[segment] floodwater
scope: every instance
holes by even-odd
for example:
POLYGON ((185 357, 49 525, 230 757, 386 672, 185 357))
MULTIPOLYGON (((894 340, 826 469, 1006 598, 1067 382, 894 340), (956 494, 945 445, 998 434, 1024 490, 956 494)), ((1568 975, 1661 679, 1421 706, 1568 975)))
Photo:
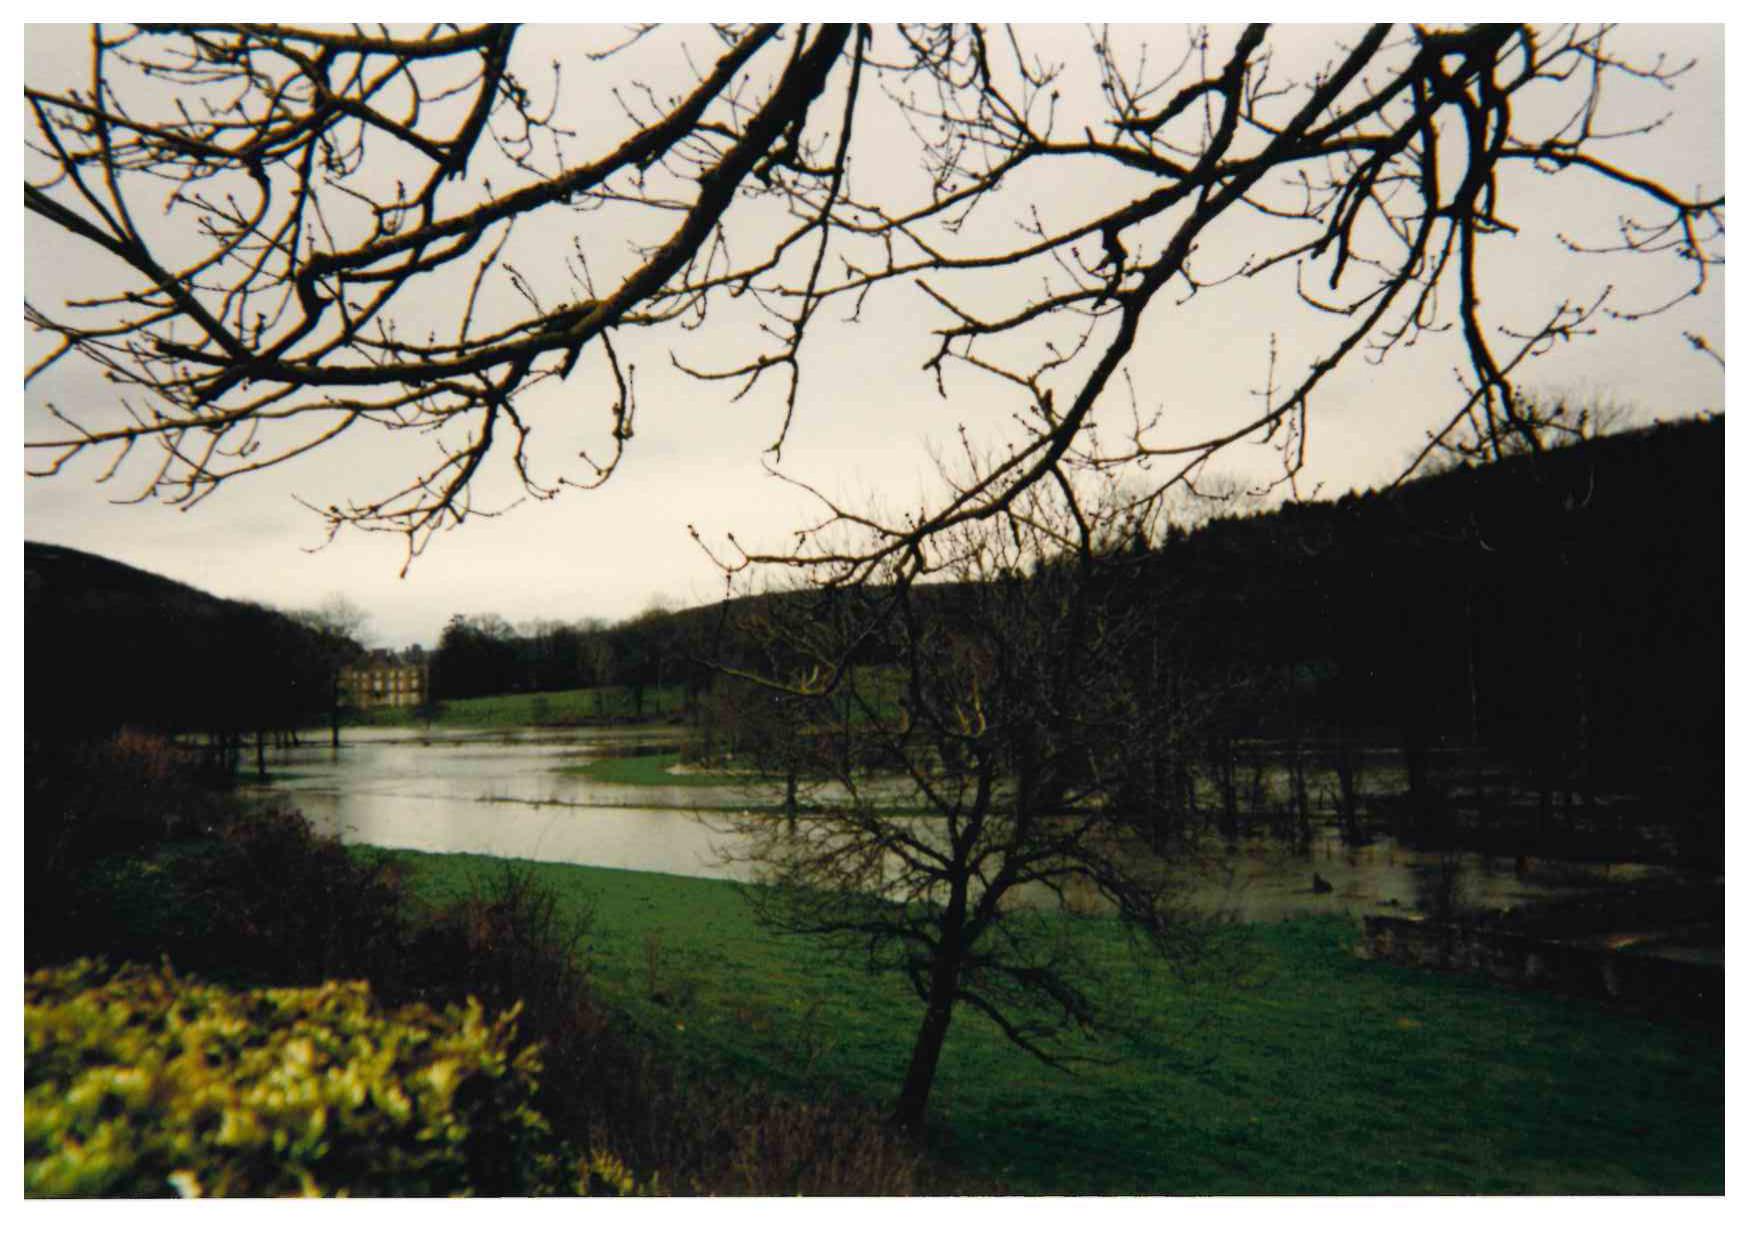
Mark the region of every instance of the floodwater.
MULTIPOLYGON (((407 727, 347 729, 337 751, 320 742, 269 750, 270 795, 281 795, 319 827, 353 842, 434 852, 458 852, 716 878, 752 877, 720 857, 739 804, 778 802, 781 792, 744 785, 653 787, 607 784, 566 770, 608 755, 676 751, 685 737, 680 729, 614 728, 494 730, 407 727)), ((1650 866, 1528 862, 1466 854, 1452 856, 1416 852, 1383 835, 1363 847, 1347 848, 1330 836, 1300 855, 1269 844, 1242 845, 1194 883, 1192 903, 1252 921, 1272 921, 1302 913, 1416 911, 1437 887, 1441 866, 1454 866, 1454 890, 1468 908, 1498 909, 1645 879, 1658 873, 1650 866)))
POLYGON ((719 864, 715 851, 727 817, 697 807, 745 801, 751 792, 742 788, 643 787, 601 783, 564 770, 607 756, 678 749, 684 734, 678 730, 615 728, 493 730, 358 727, 344 730, 338 751, 323 742, 269 751, 270 794, 282 796, 319 828, 341 835, 349 842, 433 852, 458 852, 705 877, 737 877, 719 864))
POLYGON ((1478 853, 1422 853, 1381 834, 1364 846, 1344 846, 1332 828, 1306 855, 1269 843, 1244 844, 1220 862, 1192 899, 1199 907, 1227 909, 1245 921, 1275 921, 1310 912, 1341 912, 1349 914, 1427 912, 1426 903, 1443 882, 1452 899, 1471 910, 1499 910, 1646 880, 1665 872, 1647 865, 1517 861, 1478 853))

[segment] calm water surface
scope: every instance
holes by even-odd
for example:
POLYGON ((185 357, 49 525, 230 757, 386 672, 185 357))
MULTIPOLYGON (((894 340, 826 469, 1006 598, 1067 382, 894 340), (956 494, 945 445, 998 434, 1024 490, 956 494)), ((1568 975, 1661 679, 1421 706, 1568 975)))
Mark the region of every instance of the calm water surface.
MULTIPOLYGON (((602 783, 566 770, 613 754, 677 751, 685 735, 679 729, 615 728, 484 730, 413 728, 349 728, 338 751, 317 743, 271 751, 268 771, 276 786, 260 795, 282 795, 319 827, 359 843, 436 852, 459 852, 716 878, 751 877, 719 858, 735 804, 777 801, 778 793, 741 785, 717 787, 644 787, 602 783)), ((1329 838, 1301 856, 1273 847, 1244 848, 1228 857, 1222 870, 1200 882, 1196 903, 1230 910, 1246 920, 1271 920, 1306 912, 1414 910, 1441 860, 1381 837, 1368 846, 1349 849, 1329 838), (1334 888, 1325 894, 1312 890, 1317 877, 1334 888)), ((1516 865, 1510 860, 1466 854, 1457 858, 1461 894, 1472 907, 1501 908, 1648 876, 1647 866, 1516 865)))

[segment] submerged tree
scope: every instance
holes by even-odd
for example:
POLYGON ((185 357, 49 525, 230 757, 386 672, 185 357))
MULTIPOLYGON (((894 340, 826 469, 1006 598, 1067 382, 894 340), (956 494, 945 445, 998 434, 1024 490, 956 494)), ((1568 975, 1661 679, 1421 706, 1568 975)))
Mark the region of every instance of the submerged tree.
POLYGON ((1077 59, 1039 31, 968 26, 720 26, 705 34, 649 27, 545 70, 534 38, 508 26, 411 30, 179 25, 93 29, 85 83, 27 85, 26 212, 73 255, 67 286, 25 304, 40 341, 26 383, 72 368, 115 384, 113 400, 43 406, 56 420, 29 434, 32 470, 50 474, 87 451, 159 454, 144 493, 188 505, 233 479, 343 441, 404 444, 398 477, 373 498, 313 503, 331 532, 348 525, 399 532, 414 555, 438 532, 495 507, 487 461, 504 457, 525 494, 545 498, 609 479, 637 427, 636 351, 670 353, 681 372, 745 393, 769 379, 781 386, 777 460, 794 419, 825 417, 830 384, 803 382, 827 318, 894 313, 918 335, 913 356, 939 383, 991 381, 1009 394, 1017 430, 965 487, 889 524, 833 503, 825 521, 861 532, 850 554, 735 549, 733 563, 799 559, 836 580, 864 580, 943 530, 998 513, 1065 464, 1106 471, 1157 463, 1136 502, 1187 479, 1226 445, 1263 438, 1279 447, 1283 478, 1302 465, 1312 398, 1336 371, 1449 336, 1465 389, 1435 440, 1476 424, 1500 434, 1524 420, 1513 379, 1524 361, 1612 320, 1642 319, 1701 291, 1723 257, 1724 199, 1610 161, 1610 143, 1655 129, 1659 116, 1618 116, 1616 94, 1673 87, 1685 66, 1620 59, 1604 27, 1365 28, 1288 77, 1282 40, 1263 26, 1147 38, 1090 31, 1077 59), (1218 431, 1177 438, 1125 383, 1126 372, 1180 322, 1249 285, 1260 294, 1245 308, 1307 348, 1271 355, 1254 404, 1233 408, 1218 431), (1635 303, 1609 281, 1553 291, 1540 318, 1503 324, 1481 314, 1507 239, 1531 235, 1648 262, 1653 294, 1635 303), (1591 220, 1518 211, 1536 174, 1589 181, 1591 220), (534 452, 534 430, 576 437, 576 411, 598 401, 598 436, 576 473, 534 452), (570 383, 564 410, 536 410, 535 389, 570 383), (684 64, 690 81, 658 84, 653 66, 684 64))
POLYGON ((924 1009, 895 1111, 900 1124, 920 1128, 949 1026, 960 1007, 972 1009, 1045 1063, 1064 1065, 1085 1054, 1069 1033, 1095 1031, 1114 1015, 1099 1008, 1100 979, 1111 965, 1085 939, 1086 919, 1119 919, 1145 957, 1182 971, 1207 962, 1214 919, 1191 911, 1184 891, 1204 863, 1194 830, 1163 834, 1134 774, 1181 734, 1181 700, 1157 694, 1134 666, 1134 650, 1147 621, 1134 596, 1141 566, 1124 539, 1098 536, 1114 528, 1110 513, 1083 507, 1065 485, 1051 503, 1039 492, 1017 499, 1010 522, 960 526, 926 543, 945 580, 921 589, 899 574, 821 594, 796 594, 768 611, 763 644, 788 655, 787 683, 763 682, 754 695, 780 724, 742 754, 793 790, 785 806, 739 822, 727 852, 763 873, 752 895, 761 918, 782 931, 818 937, 846 957, 905 977, 924 1009), (834 652, 849 648, 867 662, 833 663, 834 652))

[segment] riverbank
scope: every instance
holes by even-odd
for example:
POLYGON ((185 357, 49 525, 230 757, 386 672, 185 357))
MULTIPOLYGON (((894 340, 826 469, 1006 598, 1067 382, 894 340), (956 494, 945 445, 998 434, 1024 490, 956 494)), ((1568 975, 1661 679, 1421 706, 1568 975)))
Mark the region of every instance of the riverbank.
MULTIPOLYGON (((1342 918, 1315 918, 1247 929, 1252 956, 1246 985, 1187 990, 1167 975, 1132 981, 1106 1000, 1136 1016, 1131 1031, 1077 1048, 1103 1058, 1066 1075, 1041 1066, 971 1013, 960 1013, 951 1030, 932 1106, 935 1155, 966 1176, 1017 1192, 1126 1194, 1717 1193, 1723 1190, 1723 1043, 1717 1031, 1686 1023, 1661 1024, 1589 1003, 1504 990, 1473 978, 1425 973, 1355 958, 1356 924, 1342 918)), ((560 864, 523 862, 571 914, 593 913, 585 951, 595 987, 667 1053, 695 1068, 805 1096, 846 1094, 882 1101, 894 1095, 919 1013, 902 984, 827 958, 809 941, 781 939, 757 927, 735 883, 560 864)), ((452 901, 503 870, 500 859, 396 851, 416 895, 436 903, 452 901)), ((1120 951, 1114 927, 1093 925, 1105 951, 1120 951)))

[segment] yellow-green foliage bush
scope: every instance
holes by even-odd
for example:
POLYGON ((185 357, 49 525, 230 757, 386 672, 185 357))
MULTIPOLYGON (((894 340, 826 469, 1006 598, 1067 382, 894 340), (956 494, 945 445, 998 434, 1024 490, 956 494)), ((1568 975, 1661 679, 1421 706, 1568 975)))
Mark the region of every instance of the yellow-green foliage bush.
POLYGON ((546 1122, 533 1105, 539 1069, 533 1049, 512 1052, 515 1011, 489 1019, 476 1001, 438 1013, 421 1004, 382 1012, 363 983, 330 982, 317 988, 236 991, 179 978, 168 969, 125 968, 111 975, 103 965, 82 960, 26 979, 25 1190, 31 1196, 186 1196, 527 1194, 554 1187, 563 1163, 551 1155, 546 1122))

